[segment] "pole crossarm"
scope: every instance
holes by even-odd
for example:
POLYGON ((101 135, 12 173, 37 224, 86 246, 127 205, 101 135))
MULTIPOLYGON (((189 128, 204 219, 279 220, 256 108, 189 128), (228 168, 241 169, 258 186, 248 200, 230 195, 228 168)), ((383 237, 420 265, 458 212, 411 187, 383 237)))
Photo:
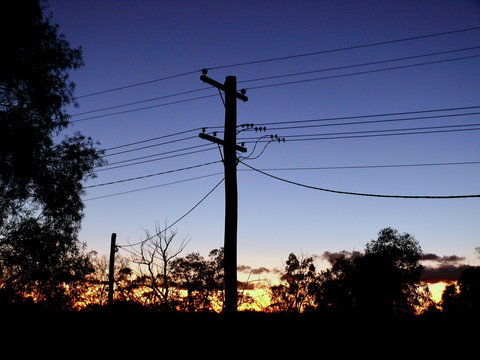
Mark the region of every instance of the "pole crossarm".
MULTIPOLYGON (((220 139, 210 135, 203 133, 199 133, 199 137, 206 140, 216 143, 220 145, 224 145, 224 140, 220 139)), ((247 152, 247 150, 245 147, 238 145, 236 145, 236 150, 242 152, 247 152)))
MULTIPOLYGON (((206 76, 206 70, 203 70, 204 74, 200 76, 200 80, 225 92, 226 90, 225 85, 217 81, 206 76)), ((240 93, 236 91, 236 97, 241 100, 245 102, 249 100, 247 96, 245 96, 246 89, 242 89, 240 93)))

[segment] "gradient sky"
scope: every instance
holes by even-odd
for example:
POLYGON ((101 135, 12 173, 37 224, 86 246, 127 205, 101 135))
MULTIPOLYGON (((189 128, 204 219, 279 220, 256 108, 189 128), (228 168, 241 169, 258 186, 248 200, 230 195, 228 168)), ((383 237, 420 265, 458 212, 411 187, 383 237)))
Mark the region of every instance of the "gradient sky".
MULTIPOLYGON (((245 162, 258 169, 351 167, 480 161, 480 116, 470 115, 431 118, 435 115, 471 114, 480 111, 480 107, 428 113, 299 123, 295 121, 480 106, 479 56, 480 48, 409 59, 258 81, 245 81, 265 77, 328 69, 480 46, 480 30, 297 57, 290 56, 396 40, 480 26, 480 2, 472 0, 382 1, 118 1, 56 0, 49 3, 53 18, 73 47, 82 46, 86 66, 70 75, 76 84, 79 107, 71 110, 73 123, 68 132, 79 131, 94 138, 106 149, 162 136, 169 137, 105 152, 110 163, 157 154, 157 158, 192 151, 196 153, 98 172, 98 177, 86 183, 86 208, 80 239, 97 252, 108 254, 111 232, 117 233, 117 244, 135 243, 145 238, 144 229, 154 233, 156 223, 169 225, 184 215, 223 178, 221 163, 102 186, 96 185, 219 161, 221 153, 197 136, 201 127, 223 128, 225 110, 217 90, 200 81, 201 68, 210 68, 208 76, 223 83, 226 76, 237 76, 238 88, 247 88, 248 102, 238 102, 238 124, 249 123, 266 125, 266 134, 276 134, 287 139, 285 143, 271 143, 260 157, 245 162), (326 140, 326 133, 369 131, 422 128, 430 127, 443 130, 477 128, 473 130, 409 135, 352 137, 353 133, 326 140), (338 123, 408 118, 428 115, 425 119, 342 125, 338 123), (289 59, 226 67, 222 66, 282 57, 289 59), (315 135, 311 141, 289 141, 292 135, 315 135), (317 80, 265 87, 260 86, 308 79, 317 80), (109 92, 103 91, 143 82, 150 83, 109 92), (146 149, 111 155, 116 152, 158 144, 146 149), (160 81, 153 80, 191 72, 195 73, 160 81), (304 128, 284 128, 306 124, 323 126, 304 128), (101 198, 105 196, 155 186, 149 189, 101 198), (199 177, 203 178, 168 185, 166 184, 199 177), (195 90, 182 96, 165 96, 195 90), (428 65, 404 67, 430 61, 428 65), (368 71, 404 66, 386 71, 368 71), (457 61, 434 62, 462 57, 457 61)), ((238 167, 238 264, 253 267, 280 267, 290 252, 312 256, 328 252, 362 250, 380 229, 389 226, 415 236, 425 253, 464 257, 466 263, 479 264, 475 248, 480 246, 480 198, 454 199, 395 199, 337 194, 301 187, 250 170, 241 163, 238 167)), ((459 165, 293 170, 264 170, 270 174, 306 185, 342 191, 394 195, 449 195, 480 194, 480 163, 459 165)), ((176 225, 178 239, 189 238, 186 252, 197 251, 206 256, 210 250, 223 246, 224 216, 224 189, 223 184, 176 225)), ((261 134, 244 131, 239 137, 258 138, 261 134)), ((248 153, 253 150, 253 144, 247 143, 248 153)))

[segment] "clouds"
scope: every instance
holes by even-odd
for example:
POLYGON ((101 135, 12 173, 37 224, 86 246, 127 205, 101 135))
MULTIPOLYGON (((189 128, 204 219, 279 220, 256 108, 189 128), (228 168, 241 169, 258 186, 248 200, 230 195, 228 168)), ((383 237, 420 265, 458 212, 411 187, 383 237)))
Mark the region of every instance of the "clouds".
MULTIPOLYGON (((424 265, 421 280, 432 284, 442 282, 450 283, 458 280, 461 273, 468 265, 464 263, 466 257, 454 255, 442 256, 432 253, 424 253, 419 261, 424 265)), ((364 255, 359 251, 346 251, 334 252, 326 251, 322 254, 312 256, 315 260, 328 262, 331 266, 340 258, 344 256, 350 256, 355 257, 364 255)), ((249 266, 242 265, 238 267, 238 271, 250 275, 271 276, 276 276, 280 274, 281 270, 277 268, 269 269, 265 267, 253 268, 249 266)), ((251 283, 247 283, 248 287, 260 287, 260 284, 255 285, 251 283)))
POLYGON ((333 252, 325 251, 322 255, 316 256, 314 257, 321 260, 325 260, 331 264, 331 265, 335 263, 338 259, 344 256, 350 256, 354 257, 361 256, 361 252, 357 251, 349 252, 345 251, 337 252, 333 252))
MULTIPOLYGON (((422 273, 421 280, 428 283, 449 282, 457 281, 463 269, 465 269, 468 265, 463 262, 467 259, 465 257, 454 255, 442 256, 432 253, 424 253, 420 260, 423 264, 424 268, 422 273)), ((331 265, 339 258, 343 256, 360 256, 363 254, 359 251, 349 252, 345 251, 337 252, 332 252, 326 251, 321 255, 316 256, 318 259, 327 261, 331 265)))
POLYGON ((423 254, 421 261, 425 264, 421 279, 429 283, 448 282, 457 281, 463 269, 469 265, 467 265, 462 263, 466 258, 455 255, 445 256, 440 256, 430 253, 427 254, 423 254), (430 261, 434 263, 433 265, 429 265, 430 261))
POLYGON ((249 273, 253 275, 262 275, 267 274, 271 272, 278 272, 278 270, 271 270, 264 267, 256 268, 252 268, 249 266, 241 265, 237 267, 237 269, 238 271, 246 273, 249 273))

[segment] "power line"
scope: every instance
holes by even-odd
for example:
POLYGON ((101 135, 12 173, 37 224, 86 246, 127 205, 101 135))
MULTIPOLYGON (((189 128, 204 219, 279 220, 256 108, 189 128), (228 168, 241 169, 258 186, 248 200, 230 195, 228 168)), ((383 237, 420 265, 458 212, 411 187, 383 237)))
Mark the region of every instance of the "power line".
MULTIPOLYGON (((475 131, 480 130, 480 126, 479 128, 464 129, 439 130, 419 131, 415 131, 399 133, 378 134, 358 135, 332 136, 328 136, 309 138, 292 139, 288 139, 288 142, 314 141, 319 140, 330 140, 341 139, 364 138, 389 136, 391 136, 428 134, 441 133, 458 132, 475 131)), ((251 140, 249 141, 244 141, 244 143, 252 143, 255 141, 251 140)), ((288 136, 283 136, 284 138, 288 138, 288 136)))
POLYGON ((71 120, 72 123, 90 120, 100 118, 128 113, 143 110, 155 108, 187 102, 197 100, 218 96, 218 94, 212 94, 210 95, 200 96, 198 97, 185 99, 171 102, 167 103, 158 104, 150 106, 133 109, 116 112, 107 114, 99 115, 94 116, 75 120, 71 120))
MULTIPOLYGON (((290 142, 289 138, 295 138, 327 136, 349 135, 358 134, 364 134, 373 133, 406 131, 427 130, 439 129, 454 128, 464 127, 471 126, 480 126, 480 122, 475 124, 461 124, 440 126, 420 127, 394 129, 367 130, 358 131, 338 132, 331 133, 311 134, 286 135, 281 136, 290 142)), ((480 129, 480 128, 474 128, 470 129, 464 129, 467 130, 476 130, 480 129)), ((238 140, 247 140, 246 138, 238 140)), ((247 139, 251 141, 251 138, 247 139)))
MULTIPOLYGON (((298 129, 307 128, 324 127, 337 126, 356 125, 373 124, 380 123, 395 122, 417 120, 425 120, 434 119, 455 117, 462 116, 479 115, 480 112, 475 112, 473 113, 452 114, 444 115, 439 115, 427 116, 415 117, 392 119, 375 120, 357 121, 353 122, 333 123, 324 124, 308 125, 301 125, 281 127, 269 127, 268 130, 281 130, 298 129)), ((319 119, 317 120, 310 120, 313 121, 325 121, 329 119, 319 119)))
MULTIPOLYGON (((387 113, 358 115, 337 117, 332 117, 301 120, 291 120, 275 122, 269 122, 257 123, 254 125, 262 126, 275 125, 292 124, 316 122, 334 121, 341 120, 349 120, 365 118, 387 117, 435 112, 442 112, 464 110, 476 109, 480 108, 480 105, 473 105, 475 106, 454 107, 412 111, 387 113)), ((199 131, 203 129, 222 128, 222 126, 214 126, 200 127, 160 136, 145 139, 112 147, 103 150, 108 151, 153 141, 185 134, 190 132, 199 131)), ((480 113, 480 112, 474 112, 472 113, 451 114, 443 115, 436 115, 420 117, 416 117, 397 119, 390 119, 374 121, 369 121, 342 123, 337 125, 350 125, 368 123, 415 120, 450 117, 476 115, 480 113)), ((281 130, 295 127, 279 127, 275 128, 269 127, 269 130, 281 130)), ((328 124, 320 126, 335 126, 338 124, 328 124)), ((152 156, 161 155, 161 154, 150 155, 152 156)), ((223 130, 218 130, 220 134, 223 130)), ((134 160, 138 160, 138 158, 133 159, 134 160)))
POLYGON ((117 108, 128 106, 135 105, 152 101, 159 100, 171 97, 179 96, 188 94, 201 91, 207 90, 210 88, 200 88, 198 89, 190 90, 172 94, 165 95, 153 98, 146 99, 133 102, 126 103, 107 107, 97 109, 83 112, 74 114, 70 116, 77 116, 84 115, 92 113, 99 112, 107 110, 111 110, 117 108))
MULTIPOLYGON (((222 69, 241 66, 257 64, 269 62, 279 61, 297 58, 317 55, 335 52, 351 50, 370 47, 390 44, 409 41, 454 34, 458 33, 474 31, 480 29, 480 27, 469 27, 471 28, 466 28, 449 31, 428 34, 383 41, 369 43, 351 46, 305 53, 257 60, 236 63, 232 64, 217 66, 206 68, 210 70, 222 69)), ((77 96, 76 99, 79 99, 93 96, 112 92, 162 81, 194 74, 199 73, 202 69, 194 70, 162 77, 145 81, 99 91, 77 96)))
MULTIPOLYGON (((249 90, 253 90, 297 84, 323 80, 353 76, 394 70, 436 64, 480 57, 480 55, 471 55, 462 57, 432 61, 421 63, 398 66, 380 69, 376 69, 350 73, 333 75, 309 79, 305 79, 279 83, 262 85, 246 88, 249 90)), ((128 113, 171 105, 218 96, 218 94, 211 94, 208 95, 185 99, 159 104, 127 110, 84 118, 75 120, 71 120, 72 123, 84 121, 128 113)), ((129 104, 118 105, 114 107, 128 106, 129 104)), ((171 97, 176 95, 167 95, 171 97)), ((95 112, 98 110, 94 110, 91 112, 95 112)), ((101 109, 97 111, 103 110, 101 109)))
POLYGON ((120 151, 113 153, 104 155, 103 157, 118 155, 135 151, 143 150, 146 149, 159 146, 170 144, 182 141, 189 140, 196 138, 198 137, 196 136, 188 136, 190 137, 186 137, 179 139, 172 140, 156 144, 149 145, 126 150, 120 151))
POLYGON ((435 64, 469 59, 474 58, 480 57, 480 55, 471 55, 467 56, 449 59, 438 60, 421 63, 405 65, 398 66, 386 68, 369 70, 351 73, 334 75, 309 79, 298 80, 286 82, 272 84, 260 85, 252 87, 248 87, 247 90, 251 91, 252 90, 274 87, 290 85, 310 82, 351 76, 368 74, 387 71, 395 70, 435 64))
MULTIPOLYGON (((145 159, 149 159, 153 157, 158 156, 169 154, 176 152, 183 151, 196 148, 205 147, 209 145, 210 144, 200 144, 202 145, 198 145, 181 149, 174 150, 165 152, 147 155, 118 161, 109 163, 106 165, 102 165, 97 168, 114 165, 121 164, 132 161, 142 160, 145 159)), ((166 157, 167 158, 171 158, 175 157, 182 156, 186 154, 194 153, 204 151, 206 150, 196 150, 198 151, 194 151, 182 154, 178 154, 166 157)))
POLYGON ((109 194, 91 198, 86 199, 83 201, 90 201, 95 200, 112 197, 122 195, 128 194, 141 191, 148 190, 161 187, 177 184, 196 180, 219 175, 223 174, 223 172, 219 172, 217 173, 216 173, 200 176, 176 181, 162 184, 139 188, 131 190, 120 192, 109 194))
POLYGON ((126 167, 136 165, 157 161, 165 160, 168 159, 178 157, 195 154, 202 152, 210 151, 218 149, 215 147, 211 147, 211 148, 194 151, 173 155, 152 159, 140 161, 128 164, 124 164, 127 162, 133 161, 137 159, 141 159, 143 158, 157 156, 158 154, 151 155, 134 159, 120 161, 113 163, 109 163, 107 167, 103 166, 95 170, 96 172, 109 170, 126 167), (115 165, 123 162, 123 165, 111 166, 109 165, 115 165))
POLYGON ((368 43, 364 44, 345 47, 319 51, 299 54, 280 57, 243 62, 207 68, 208 70, 223 69, 225 68, 242 66, 269 62, 285 60, 296 58, 311 56, 330 53, 357 49, 376 46, 396 43, 421 39, 440 36, 448 35, 456 33, 467 32, 476 30, 480 29, 480 27, 470 27, 472 28, 467 28, 444 32, 435 33, 429 34, 384 41, 368 43))
MULTIPOLYGON (((480 108, 480 106, 470 106, 466 107, 456 107, 415 111, 373 114, 338 117, 321 118, 315 119, 299 120, 295 120, 276 122, 269 122, 259 123, 258 126, 271 125, 277 125, 319 122, 365 118, 370 118, 392 116, 396 116, 408 114, 419 114, 433 112, 440 112, 480 108)), ((351 122, 346 122, 334 124, 307 125, 297 126, 275 127, 269 127, 269 130, 280 130, 297 129, 311 127, 339 126, 365 124, 404 121, 465 116, 478 115, 480 112, 467 113, 438 115, 413 117, 394 119, 371 120, 351 122)), ((160 156, 182 151, 194 149, 207 146, 207 144, 196 145, 198 146, 185 147, 180 149, 143 156, 109 163, 98 168, 112 169, 116 167, 107 167, 113 165, 124 164, 128 162, 148 159, 156 156, 160 156)), ((108 151, 161 139, 179 135, 208 128, 216 128, 213 126, 208 127, 196 128, 166 135, 150 138, 116 146, 104 149, 108 151)), ((168 142, 152 145, 147 147, 137 148, 106 155, 104 157, 126 153, 188 139, 194 137, 188 137, 168 142)), ((212 150, 212 148, 163 157, 158 159, 159 160, 181 156, 212 150)), ((144 162, 157 161, 157 159, 152 159, 144 162)), ((247 137, 244 141, 248 141, 247 137)), ((141 164, 141 162, 134 164, 141 164)))
POLYGON ((189 214, 205 200, 210 194, 214 192, 219 185, 224 181, 223 177, 222 180, 215 185, 207 194, 188 211, 174 222, 163 230, 137 243, 133 244, 123 245, 119 245, 120 248, 136 246, 137 245, 143 244, 156 236, 160 235, 162 232, 166 232, 168 230, 184 218, 189 214))
POLYGON ((265 172, 261 170, 255 168, 247 164, 240 160, 240 163, 257 172, 275 179, 284 182, 298 186, 321 191, 334 193, 339 194, 361 196, 368 197, 391 198, 418 199, 445 199, 468 198, 476 198, 480 197, 480 194, 466 195, 453 195, 441 196, 419 195, 391 195, 379 194, 363 193, 344 191, 335 190, 302 184, 297 182, 285 179, 265 172))
MULTIPOLYGON (((257 170, 266 171, 295 171, 340 170, 367 169, 390 168, 424 167, 443 166, 475 165, 480 164, 480 161, 463 161, 459 162, 448 162, 426 163, 395 164, 362 165, 340 166, 301 167, 271 168, 263 168, 257 170)), ((219 172, 196 177, 184 179, 172 182, 129 190, 86 199, 83 201, 90 201, 138 192, 151 189, 177 184, 196 180, 223 174, 223 172, 219 172)), ((247 171, 254 171, 251 169, 239 169, 238 171, 244 172, 247 171)))
MULTIPOLYGON (((446 166, 469 165, 475 165, 480 164, 480 161, 464 161, 462 162, 451 162, 429 163, 423 163, 401 164, 391 164, 369 165, 336 166, 309 167, 300 167, 278 168, 269 168, 257 169, 264 171, 293 171, 316 170, 332 170, 355 169, 365 169, 388 168, 394 168, 417 167, 446 166)), ((239 169, 239 171, 252 171, 252 169, 239 169)))
MULTIPOLYGON (((441 112, 462 110, 475 109, 480 108, 480 105, 475 105, 473 106, 442 108, 423 110, 400 112, 384 113, 376 114, 356 115, 350 116, 334 117, 313 119, 286 121, 257 123, 258 126, 286 124, 299 123, 303 123, 323 121, 344 120, 356 119, 361 118, 383 117, 392 116, 400 116, 405 115, 426 113, 433 112, 441 112)), ((456 116, 453 113, 452 116, 456 116)))
MULTIPOLYGON (((471 47, 430 53, 397 58, 364 63, 328 68, 316 70, 277 75, 267 77, 263 77, 240 81, 237 83, 245 83, 295 76, 311 74, 320 72, 324 72, 336 70, 346 69, 365 66, 405 60, 409 60, 419 58, 438 55, 471 50, 480 48, 480 46, 471 47)), ((199 89, 190 90, 161 96, 138 101, 125 103, 117 105, 101 108, 79 113, 73 114, 72 117, 83 115, 129 106, 136 105, 157 100, 188 94, 201 91, 207 90, 210 88, 197 88, 199 89)), ((158 106, 162 106, 170 104, 176 104, 177 102, 162 104, 158 106)), ((458 60, 456 59, 450 59, 448 60, 442 60, 439 62, 458 60)), ((410 66, 418 66, 423 64, 414 64, 410 66)), ((376 70, 373 72, 380 71, 385 71, 383 70, 376 70)), ((146 107, 145 109, 149 109, 151 107, 146 107)), ((144 109, 143 107, 137 110, 144 109)), ((355 75, 355 73, 349 75, 355 75)), ((192 99, 186 99, 189 101, 192 99)))
POLYGON ((246 83, 267 80, 275 79, 294 76, 306 75, 315 73, 331 71, 336 70, 341 70, 358 67, 381 64, 391 62, 409 60, 425 57, 432 56, 440 55, 472 50, 480 48, 480 46, 472 46, 474 47, 462 48, 453 50, 449 50, 424 54, 419 55, 415 55, 397 58, 363 63, 357 64, 334 67, 315 70, 292 73, 257 78, 238 81, 238 83, 246 83))
POLYGON ((104 90, 90 93, 79 96, 76 97, 76 99, 84 98, 93 96, 107 93, 125 89, 139 86, 153 83, 170 79, 181 77, 188 75, 190 75, 198 72, 200 70, 193 70, 195 71, 190 71, 154 79, 122 86, 114 88, 104 90))
POLYGON ((201 130, 203 128, 193 128, 193 129, 181 131, 179 132, 169 134, 146 139, 133 142, 120 145, 104 149, 106 151, 108 151, 120 148, 136 145, 143 143, 161 139, 176 136, 185 134, 190 132, 197 131, 201 130))
MULTIPOLYGON (((144 157, 135 158, 135 160, 142 159, 140 158, 145 158, 154 156, 163 155, 174 153, 187 150, 199 148, 204 147, 209 145, 207 144, 200 144, 202 145, 197 145, 178 149, 155 154, 144 157)), ((142 149, 135 148, 137 149, 132 149, 128 151, 124 151, 113 154, 104 155, 104 157, 116 155, 118 155, 135 151, 142 149)))
POLYGON ((196 165, 177 169, 160 172, 141 176, 130 178, 119 180, 109 182, 98 184, 88 186, 84 186, 84 189, 98 187, 103 186, 120 183, 137 180, 152 177, 171 173, 183 171, 210 165, 221 162, 220 160, 216 161, 215 161, 196 165))

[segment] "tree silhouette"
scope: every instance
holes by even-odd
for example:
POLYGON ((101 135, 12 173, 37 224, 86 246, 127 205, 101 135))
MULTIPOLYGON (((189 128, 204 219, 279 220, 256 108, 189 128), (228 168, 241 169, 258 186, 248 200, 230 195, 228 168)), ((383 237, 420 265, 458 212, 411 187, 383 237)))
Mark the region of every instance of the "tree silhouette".
POLYGON ((74 86, 69 80, 68 72, 83 65, 80 49, 72 49, 58 29, 44 13, 46 9, 37 1, 4 1, 1 6, 0 30, 2 34, 0 76, 0 237, 1 287, 16 286, 11 291, 35 290, 46 298, 48 288, 52 298, 56 297, 62 282, 73 280, 83 272, 77 269, 74 277, 58 276, 59 267, 65 265, 65 275, 75 262, 75 267, 85 264, 84 274, 91 266, 84 261, 89 257, 83 253, 77 237, 83 215, 82 182, 92 176, 94 167, 102 164, 101 153, 96 149, 93 141, 79 133, 57 140, 69 123, 69 115, 64 108, 74 100, 73 94, 74 86))
POLYGON ((476 266, 469 266, 462 270, 462 271, 456 285, 455 284, 451 284, 446 287, 442 296, 441 304, 443 313, 447 315, 464 316, 468 316, 477 318, 480 317, 480 267, 476 266))
POLYGON ((301 313, 306 307, 311 305, 313 291, 317 286, 316 271, 312 257, 304 258, 298 258, 295 254, 291 253, 287 260, 284 268, 284 272, 281 277, 281 283, 271 287, 270 310, 291 313, 301 313))
POLYGON ((420 283, 420 276, 422 267, 419 261, 421 257, 421 249, 417 241, 408 234, 400 234, 395 229, 385 228, 378 233, 378 238, 368 243, 364 254, 349 255, 345 252, 331 267, 320 274, 321 284, 317 294, 317 300, 318 308, 324 310, 333 310, 338 313, 389 318, 393 317, 413 315, 417 312, 418 307, 428 307, 430 297, 426 285, 420 283))
POLYGON ((180 297, 179 306, 179 311, 196 312, 211 312, 223 308, 223 271, 219 271, 219 262, 223 262, 223 249, 210 251, 210 260, 206 260, 198 253, 194 252, 182 258, 176 259, 173 264, 172 278, 177 288, 184 291, 186 295, 180 297))
POLYGON ((163 310, 168 310, 175 309, 178 296, 172 282, 171 273, 173 270, 173 264, 175 260, 184 249, 187 244, 185 238, 177 246, 175 243, 177 232, 173 230, 167 231, 161 228, 159 224, 156 224, 155 234, 152 235, 146 230, 146 240, 142 241, 139 249, 134 251, 132 262, 138 265, 138 268, 136 276, 138 285, 143 287, 148 290, 142 292, 142 296, 145 300, 145 303, 152 307, 156 307, 163 310))
POLYGON ((62 234, 39 223, 34 219, 28 219, 12 227, 0 245, 0 251, 2 255, 1 268, 3 277, 2 286, 3 290, 31 297, 48 308, 67 309, 72 309, 81 298, 83 286, 87 275, 93 271, 91 263, 93 253, 77 246, 62 234))

